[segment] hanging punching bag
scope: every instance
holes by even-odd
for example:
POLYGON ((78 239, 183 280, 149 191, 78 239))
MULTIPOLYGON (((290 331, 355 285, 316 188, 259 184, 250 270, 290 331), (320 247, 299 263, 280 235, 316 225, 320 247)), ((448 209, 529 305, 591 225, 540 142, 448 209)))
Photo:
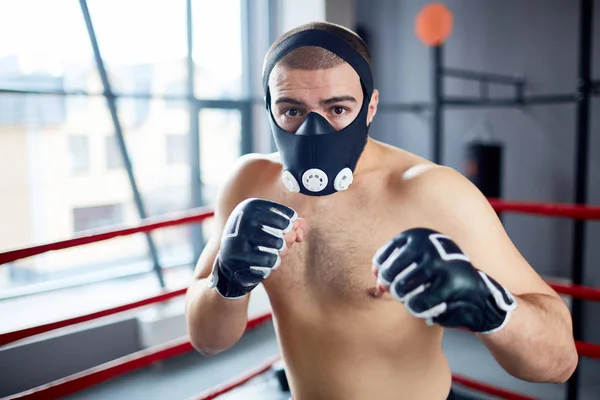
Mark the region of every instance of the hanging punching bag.
POLYGON ((466 159, 465 174, 470 181, 488 198, 501 198, 502 162, 502 145, 494 142, 489 142, 473 141, 466 144, 466 159))

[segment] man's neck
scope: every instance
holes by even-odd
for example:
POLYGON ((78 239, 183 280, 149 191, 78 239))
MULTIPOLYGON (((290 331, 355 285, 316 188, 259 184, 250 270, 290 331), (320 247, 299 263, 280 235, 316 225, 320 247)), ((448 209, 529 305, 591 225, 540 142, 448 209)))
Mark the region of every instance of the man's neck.
POLYGON ((354 173, 355 176, 359 175, 362 173, 367 172, 375 168, 381 164, 380 155, 381 157, 381 150, 371 138, 369 137, 366 144, 362 154, 357 163, 354 173))

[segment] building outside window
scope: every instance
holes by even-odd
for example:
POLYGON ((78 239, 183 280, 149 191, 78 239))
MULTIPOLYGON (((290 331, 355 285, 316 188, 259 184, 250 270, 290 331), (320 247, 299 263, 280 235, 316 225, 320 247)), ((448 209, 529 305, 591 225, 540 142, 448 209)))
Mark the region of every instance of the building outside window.
POLYGON ((90 171, 90 158, 89 137, 82 135, 69 135, 68 139, 69 163, 69 171, 74 174, 79 173, 85 173, 90 171))
POLYGON ((73 209, 73 231, 78 232, 111 226, 118 225, 123 223, 123 205, 119 204, 109 204, 111 205, 106 205, 86 207, 77 208, 73 209))
MULTIPOLYGON (((115 122, 112 116, 79 4, 69 0, 24 0, 0 4, 0 37, 11 38, 0 42, 0 172, 0 252, 44 242, 63 240, 85 231, 139 223, 139 214, 118 143, 115 122)), ((138 189, 149 217, 185 210, 191 206, 193 174, 199 174, 204 204, 212 204, 219 186, 241 154, 243 127, 242 111, 251 98, 243 89, 245 44, 251 40, 245 37, 246 0, 192 0, 192 72, 195 78, 194 97, 189 94, 186 2, 149 2, 141 0, 87 0, 97 40, 115 99, 115 107, 138 189), (190 136, 199 135, 199 149, 190 149, 190 136), (192 169, 194 150, 198 153, 200 164, 199 172, 192 169), (198 127, 189 123, 192 115, 198 115, 198 127), (216 101, 218 105, 205 106, 204 101, 216 101)), ((149 251, 144 234, 34 257, 14 262, 10 269, 27 273, 0 274, 0 297, 4 289, 52 279, 59 271, 62 277, 93 269, 119 270, 142 261, 150 265, 149 251), (22 277, 18 283, 11 276, 22 277)), ((193 263, 192 247, 197 239, 191 235, 191 227, 179 227, 152 234, 163 267, 193 263)))

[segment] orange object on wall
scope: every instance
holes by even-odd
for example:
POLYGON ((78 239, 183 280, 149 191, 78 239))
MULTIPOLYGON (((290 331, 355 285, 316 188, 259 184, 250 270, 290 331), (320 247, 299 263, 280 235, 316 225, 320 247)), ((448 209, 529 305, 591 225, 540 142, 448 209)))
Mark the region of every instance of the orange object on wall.
POLYGON ((453 15, 447 7, 440 3, 432 3, 425 6, 417 16, 415 23, 415 32, 418 38, 425 44, 429 46, 438 46, 443 44, 451 34, 453 25, 453 15))

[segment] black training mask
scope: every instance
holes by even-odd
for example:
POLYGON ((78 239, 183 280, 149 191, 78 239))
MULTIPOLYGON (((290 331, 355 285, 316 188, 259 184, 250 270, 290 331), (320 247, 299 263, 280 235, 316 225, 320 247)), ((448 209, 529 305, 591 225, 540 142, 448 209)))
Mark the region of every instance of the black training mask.
POLYGON ((321 30, 305 30, 297 33, 282 41, 273 51, 266 63, 263 73, 263 85, 271 129, 284 166, 282 180, 285 187, 290 191, 315 196, 329 195, 347 189, 353 181, 353 172, 366 144, 368 135, 367 114, 373 88, 373 79, 369 64, 352 46, 340 37, 321 30), (359 75, 363 91, 363 101, 360 112, 351 124, 337 132, 324 117, 314 112, 310 112, 294 134, 280 128, 274 119, 270 105, 271 101, 268 84, 270 74, 277 62, 292 51, 303 46, 321 47, 337 55, 349 64, 359 75))

